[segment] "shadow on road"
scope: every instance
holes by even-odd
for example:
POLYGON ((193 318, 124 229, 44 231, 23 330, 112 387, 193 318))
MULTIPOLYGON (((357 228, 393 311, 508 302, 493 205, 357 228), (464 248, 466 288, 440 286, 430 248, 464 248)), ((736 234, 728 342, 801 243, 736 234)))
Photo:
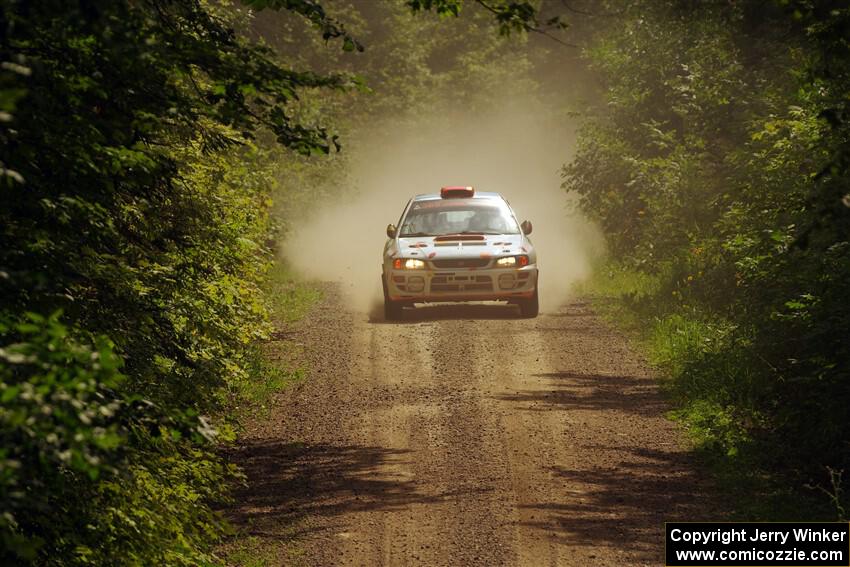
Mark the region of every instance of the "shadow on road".
POLYGON ((670 449, 635 446, 631 437, 648 435, 629 428, 652 427, 669 407, 652 379, 636 375, 627 375, 558 371, 533 375, 537 387, 493 396, 498 400, 512 404, 520 411, 545 412, 562 411, 577 428, 567 441, 580 449, 579 453, 597 455, 595 467, 582 462, 549 466, 549 472, 571 497, 556 501, 543 501, 523 506, 529 513, 522 525, 546 532, 549 539, 559 545, 584 547, 597 546, 624 552, 623 564, 661 564, 663 549, 663 522, 668 521, 722 520, 708 495, 713 493, 705 479, 698 476, 694 455, 669 442, 670 449), (583 415, 619 414, 619 430, 612 430, 603 422, 583 423, 583 415))
POLYGON ((369 314, 369 322, 376 324, 406 324, 430 321, 449 320, 471 320, 518 319, 520 316, 518 307, 502 303, 476 303, 474 304, 430 304, 422 305, 412 308, 404 309, 401 320, 389 321, 384 319, 382 308, 372 310, 369 314))
POLYGON ((524 507, 538 512, 533 516, 539 520, 525 522, 527 526, 547 532, 554 542, 567 546, 605 546, 626 552, 633 563, 663 564, 663 522, 668 521, 693 521, 719 519, 714 516, 701 480, 693 474, 693 464, 686 453, 668 452, 622 446, 599 448, 603 450, 615 450, 625 454, 624 461, 609 469, 578 470, 559 466, 550 467, 551 473, 563 483, 582 487, 568 500, 557 502, 544 502, 524 507))
MULTIPOLYGON (((387 473, 386 464, 403 462, 408 452, 379 447, 286 443, 259 439, 234 450, 228 455, 230 461, 239 463, 248 480, 247 486, 234 492, 234 503, 228 513, 229 519, 242 533, 282 541, 292 540, 319 530, 301 520, 310 518, 329 517, 363 511, 387 511, 404 508, 412 504, 437 502, 457 496, 456 491, 433 495, 424 495, 417 491, 417 482, 387 473)), ((321 522, 325 527, 333 523, 321 522)))
POLYGON ((495 396, 499 400, 524 404, 519 409, 530 411, 549 411, 555 408, 567 410, 614 410, 644 416, 662 416, 668 407, 652 381, 645 378, 629 376, 593 374, 581 374, 573 372, 555 372, 532 375, 547 380, 546 384, 539 389, 518 391, 514 393, 495 396))

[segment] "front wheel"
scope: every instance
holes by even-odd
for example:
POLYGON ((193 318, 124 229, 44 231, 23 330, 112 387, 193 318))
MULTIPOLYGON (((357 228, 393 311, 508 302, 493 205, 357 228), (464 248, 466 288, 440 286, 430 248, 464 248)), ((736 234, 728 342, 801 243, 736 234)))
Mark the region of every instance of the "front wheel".
POLYGON ((384 304, 384 315, 386 320, 391 321, 400 320, 402 317, 403 306, 401 303, 390 300, 386 282, 382 275, 382 281, 384 304))
POLYGON ((533 296, 527 299, 524 298, 517 301, 520 311, 521 316, 524 318, 534 318, 538 316, 539 310, 539 301, 538 290, 536 287, 533 296))

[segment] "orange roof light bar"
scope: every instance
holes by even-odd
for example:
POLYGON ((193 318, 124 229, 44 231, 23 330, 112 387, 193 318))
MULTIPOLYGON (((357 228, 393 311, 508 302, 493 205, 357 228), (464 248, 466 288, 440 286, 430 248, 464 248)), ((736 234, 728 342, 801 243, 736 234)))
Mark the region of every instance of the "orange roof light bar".
POLYGON ((471 186, 449 186, 445 187, 442 187, 440 194, 441 198, 470 198, 474 196, 474 188, 471 186))

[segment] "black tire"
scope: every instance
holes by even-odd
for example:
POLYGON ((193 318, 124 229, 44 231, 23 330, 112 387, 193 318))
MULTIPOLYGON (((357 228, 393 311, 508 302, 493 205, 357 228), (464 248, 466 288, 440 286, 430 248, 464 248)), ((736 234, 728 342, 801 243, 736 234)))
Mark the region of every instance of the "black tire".
POLYGON ((537 318, 539 311, 539 301, 538 290, 536 287, 532 298, 516 300, 520 310, 521 317, 526 318, 537 318))
POLYGON ((387 285, 382 275, 382 283, 384 302, 384 314, 385 320, 392 321, 400 320, 402 317, 403 307, 402 303, 393 301, 389 299, 387 285))

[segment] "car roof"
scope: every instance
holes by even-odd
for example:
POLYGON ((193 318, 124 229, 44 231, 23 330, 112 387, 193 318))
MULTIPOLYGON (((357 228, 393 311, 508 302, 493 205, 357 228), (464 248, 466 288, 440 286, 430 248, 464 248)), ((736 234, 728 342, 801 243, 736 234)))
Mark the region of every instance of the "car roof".
MULTIPOLYGON (((470 198, 475 199, 500 199, 505 200, 498 192, 481 192, 475 191, 474 195, 470 198)), ((413 199, 414 201, 418 201, 441 200, 442 198, 440 194, 435 193, 433 194, 422 194, 416 195, 413 199)))

